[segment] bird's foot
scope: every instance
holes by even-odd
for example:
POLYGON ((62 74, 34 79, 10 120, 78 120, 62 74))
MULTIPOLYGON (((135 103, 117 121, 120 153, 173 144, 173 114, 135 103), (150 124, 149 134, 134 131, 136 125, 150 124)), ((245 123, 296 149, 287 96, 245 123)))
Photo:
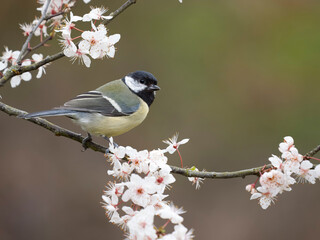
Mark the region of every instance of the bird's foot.
POLYGON ((92 142, 92 137, 90 133, 86 133, 89 135, 87 137, 82 140, 82 144, 83 150, 82 149, 83 153, 88 147, 87 144, 88 142, 92 142))

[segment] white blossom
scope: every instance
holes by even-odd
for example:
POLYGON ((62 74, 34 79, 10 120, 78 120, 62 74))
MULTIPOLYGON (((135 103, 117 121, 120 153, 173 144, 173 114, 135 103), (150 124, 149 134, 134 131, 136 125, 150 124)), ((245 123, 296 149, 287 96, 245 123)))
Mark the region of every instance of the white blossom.
POLYGON ((151 206, 147 207, 136 214, 127 222, 127 226, 129 230, 129 238, 132 239, 142 240, 147 239, 157 239, 157 236, 156 231, 153 224, 154 220, 154 208, 151 206))
POLYGON ((108 10, 102 7, 100 8, 92 8, 92 9, 87 15, 86 13, 83 17, 83 21, 86 22, 88 22, 92 20, 101 20, 105 19, 108 20, 114 18, 111 16, 103 16, 104 13, 108 10))
POLYGON ((300 167, 298 175, 298 178, 300 182, 304 182, 308 181, 310 183, 315 184, 316 179, 318 175, 317 171, 312 169, 313 168, 313 164, 308 160, 304 160, 303 162, 302 160, 300 167))
MULTIPOLYGON (((30 81, 32 77, 31 73, 29 72, 25 72, 20 75, 17 75, 11 78, 10 83, 12 88, 14 88, 20 85, 20 84, 22 80, 26 81, 30 81)), ((31 61, 27 59, 28 60, 26 60, 22 62, 22 66, 26 66, 31 64, 31 61)))
MULTIPOLYGON (((43 65, 38 68, 38 75, 37 73, 36 78, 41 78, 43 73, 45 74, 46 73, 45 68, 47 65, 48 64, 44 65, 43 65)), ((32 59, 33 59, 35 63, 37 63, 43 60, 43 55, 41 54, 34 54, 32 55, 32 59)))
POLYGON ((182 223, 183 219, 180 215, 186 212, 181 208, 178 208, 172 204, 170 204, 170 206, 167 205, 162 209, 158 212, 159 216, 164 219, 169 219, 172 223, 177 224, 178 224, 182 223))
POLYGON ((34 25, 32 24, 22 23, 24 24, 19 24, 20 27, 23 31, 23 35, 25 36, 29 36, 31 32, 33 29, 34 25))
POLYGON ((178 149, 180 145, 187 143, 190 140, 188 139, 184 139, 178 142, 177 142, 179 133, 176 133, 173 137, 168 139, 169 140, 164 140, 163 142, 169 145, 166 149, 166 151, 170 153, 171 154, 172 154, 178 149))
POLYGON ((156 192, 156 188, 154 179, 152 177, 143 179, 139 175, 135 174, 131 174, 130 181, 124 184, 129 188, 123 193, 122 199, 125 203, 126 202, 130 200, 134 203, 140 206, 145 207, 147 206, 150 200, 150 194, 152 194, 156 192))

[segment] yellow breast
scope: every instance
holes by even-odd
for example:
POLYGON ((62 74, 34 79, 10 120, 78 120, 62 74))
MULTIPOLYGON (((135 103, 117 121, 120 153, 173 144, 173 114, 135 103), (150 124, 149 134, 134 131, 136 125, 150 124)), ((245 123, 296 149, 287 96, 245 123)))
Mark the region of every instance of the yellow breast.
POLYGON ((140 100, 140 106, 138 110, 134 113, 128 116, 114 117, 110 117, 104 116, 98 113, 90 114, 90 116, 78 120, 74 120, 74 122, 80 125, 83 130, 90 133, 90 134, 107 136, 108 137, 120 135, 132 129, 142 123, 146 117, 148 113, 149 109, 148 105, 142 100, 140 100))

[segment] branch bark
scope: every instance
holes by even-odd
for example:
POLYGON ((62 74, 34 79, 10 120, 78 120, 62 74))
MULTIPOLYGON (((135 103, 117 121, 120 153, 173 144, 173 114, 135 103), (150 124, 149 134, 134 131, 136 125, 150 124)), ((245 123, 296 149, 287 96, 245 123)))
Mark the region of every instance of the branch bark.
POLYGON ((42 15, 35 27, 32 30, 26 40, 22 47, 22 48, 19 55, 17 59, 17 64, 20 65, 21 65, 21 61, 25 55, 25 54, 27 51, 28 45, 30 42, 32 38, 34 33, 38 28, 42 22, 43 22, 46 17, 46 14, 48 9, 51 2, 51 0, 47 0, 46 5, 45 5, 43 10, 42 15))
MULTIPOLYGON (((27 72, 38 69, 40 67, 50 62, 52 62, 61 58, 65 56, 63 52, 63 51, 60 52, 55 54, 47 57, 41 61, 38 62, 27 66, 23 66, 19 65, 11 66, 6 72, 0 79, 0 87, 4 86, 5 83, 10 80, 13 76, 20 75, 25 72, 27 72)), ((110 14, 114 18, 101 22, 105 25, 109 24, 112 21, 119 15, 127 9, 132 5, 136 3, 136 0, 127 0, 124 4, 115 11, 110 14)), ((21 61, 22 52, 25 52, 30 41, 32 37, 33 33, 28 36, 28 37, 22 49, 19 57, 21 61)), ((43 20, 47 16, 44 16, 44 18, 39 20, 39 23, 43 21, 43 20)), ((33 32, 38 28, 36 27, 33 32)))
MULTIPOLYGON (((250 175, 259 176, 261 171, 267 169, 272 168, 272 164, 268 164, 263 166, 247 169, 229 172, 221 172, 193 171, 189 169, 182 168, 174 166, 170 166, 172 169, 172 173, 179 174, 188 177, 192 177, 207 178, 216 179, 243 178, 250 175)), ((30 119, 23 119, 40 126, 52 132, 57 136, 62 136, 71 139, 80 143, 85 139, 80 135, 82 134, 75 133, 67 129, 61 127, 41 118, 32 118, 30 119)), ((8 115, 17 117, 21 115, 27 114, 27 112, 23 111, 0 102, 0 110, 8 115)), ((91 149, 98 152, 105 153, 106 148, 100 145, 93 142, 87 142, 86 146, 91 149)), ((305 154, 305 158, 311 157, 320 151, 320 145, 319 145, 313 149, 309 152, 305 154)))

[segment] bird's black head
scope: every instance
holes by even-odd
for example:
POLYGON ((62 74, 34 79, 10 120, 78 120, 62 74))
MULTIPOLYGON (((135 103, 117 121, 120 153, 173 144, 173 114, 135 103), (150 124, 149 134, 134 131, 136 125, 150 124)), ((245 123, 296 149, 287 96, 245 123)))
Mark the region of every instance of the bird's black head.
POLYGON ((149 106, 151 105, 155 98, 155 91, 161 90, 160 89, 157 85, 157 80, 151 73, 143 71, 137 71, 135 72, 129 73, 129 74, 122 79, 122 80, 128 87, 132 92, 136 94, 145 101, 148 105, 149 106))

